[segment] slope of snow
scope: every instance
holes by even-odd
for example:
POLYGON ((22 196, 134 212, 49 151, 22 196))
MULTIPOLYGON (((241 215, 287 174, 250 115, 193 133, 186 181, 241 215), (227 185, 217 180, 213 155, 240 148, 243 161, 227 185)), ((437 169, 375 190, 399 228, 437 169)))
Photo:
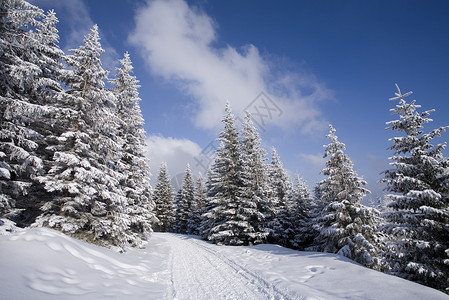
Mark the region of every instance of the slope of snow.
POLYGON ((229 247, 210 244, 195 237, 165 233, 154 233, 146 249, 131 249, 122 254, 73 239, 59 232, 45 228, 35 228, 0 236, 0 299, 408 299, 449 299, 448 295, 420 285, 364 268, 340 256, 329 254, 295 251, 274 245, 261 245, 250 247, 229 247))

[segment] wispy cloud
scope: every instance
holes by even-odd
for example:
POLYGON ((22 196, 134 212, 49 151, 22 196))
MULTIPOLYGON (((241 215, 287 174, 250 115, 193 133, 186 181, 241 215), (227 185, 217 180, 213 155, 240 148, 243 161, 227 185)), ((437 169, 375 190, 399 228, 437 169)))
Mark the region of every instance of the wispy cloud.
MULTIPOLYGON (((296 155, 299 158, 296 166, 299 168, 295 171, 302 177, 308 179, 308 184, 316 183, 323 179, 323 175, 321 173, 325 166, 326 159, 323 157, 323 153, 318 153, 314 154, 308 153, 300 153, 296 155)), ((312 191, 313 187, 309 185, 309 187, 312 191)))
MULTIPOLYGON (((193 98, 195 102, 193 120, 198 127, 206 129, 219 128, 225 102, 230 102, 236 114, 242 113, 250 105, 254 105, 255 98, 263 91, 279 107, 281 112, 278 117, 266 118, 267 123, 272 123, 285 128, 297 127, 304 133, 308 133, 326 128, 327 124, 324 119, 319 106, 320 102, 332 98, 332 92, 312 76, 287 71, 272 64, 268 59, 263 57, 256 46, 250 44, 236 48, 229 45, 221 48, 215 46, 218 39, 215 23, 210 17, 198 8, 190 6, 182 0, 147 1, 146 6, 140 8, 135 17, 136 27, 128 39, 139 48, 152 73, 157 76, 161 76, 174 84, 193 98)), ((269 111, 261 105, 260 110, 269 111)))
POLYGON ((199 156, 202 150, 202 148, 196 143, 187 139, 178 139, 170 137, 165 137, 152 135, 146 139, 147 149, 147 155, 149 159, 152 176, 152 182, 153 186, 156 181, 159 169, 162 162, 166 162, 170 174, 173 178, 177 176, 182 178, 187 163, 190 163, 192 171, 196 176, 200 170, 204 175, 204 170, 198 169, 198 167, 195 163, 195 157, 199 156), (181 177, 177 175, 182 174, 181 177))
POLYGON ((326 160, 323 156, 323 153, 311 154, 301 153, 297 155, 308 164, 316 169, 320 169, 318 170, 320 171, 324 168, 326 160))

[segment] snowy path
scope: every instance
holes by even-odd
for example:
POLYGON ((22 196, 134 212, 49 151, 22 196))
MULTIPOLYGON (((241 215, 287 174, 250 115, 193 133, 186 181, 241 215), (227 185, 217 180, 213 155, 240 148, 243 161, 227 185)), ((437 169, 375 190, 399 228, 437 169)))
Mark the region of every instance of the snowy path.
POLYGON ((171 279, 171 294, 168 298, 175 299, 284 299, 301 299, 278 289, 273 285, 220 253, 214 250, 214 246, 203 242, 191 237, 169 234, 164 236, 171 247, 170 259, 171 279))

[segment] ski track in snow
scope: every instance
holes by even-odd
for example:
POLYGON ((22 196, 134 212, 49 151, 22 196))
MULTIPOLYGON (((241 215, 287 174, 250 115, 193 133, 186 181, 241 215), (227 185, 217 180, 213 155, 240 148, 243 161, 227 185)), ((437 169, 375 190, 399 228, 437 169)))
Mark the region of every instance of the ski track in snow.
POLYGON ((172 253, 170 254, 171 282, 171 292, 168 298, 175 299, 284 299, 302 299, 302 297, 292 296, 286 291, 279 290, 272 284, 218 252, 212 249, 210 245, 191 237, 167 234, 165 239, 170 242, 172 253))

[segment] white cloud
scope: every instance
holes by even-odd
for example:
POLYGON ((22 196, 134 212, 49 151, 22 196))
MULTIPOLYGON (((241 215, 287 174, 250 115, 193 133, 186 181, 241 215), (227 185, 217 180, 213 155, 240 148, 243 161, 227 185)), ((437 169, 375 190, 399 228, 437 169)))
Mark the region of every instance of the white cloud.
POLYGON ((324 168, 326 160, 323 156, 323 153, 311 154, 301 153, 297 155, 301 158, 301 159, 303 162, 312 167, 315 169, 317 169, 320 171, 324 168))
POLYGON ((170 137, 154 136, 150 136, 146 138, 147 150, 147 156, 150 161, 150 165, 152 176, 152 180, 153 187, 156 182, 160 166, 162 162, 166 162, 169 173, 173 177, 180 176, 182 179, 186 166, 186 164, 189 163, 193 174, 196 175, 200 172, 205 173, 201 166, 197 164, 195 158, 199 158, 202 148, 196 143, 187 139, 178 139, 170 137))
MULTIPOLYGON (((299 159, 298 164, 299 169, 297 172, 301 178, 307 178, 309 184, 314 184, 318 182, 323 179, 323 175, 320 172, 324 169, 326 160, 323 156, 323 153, 312 154, 308 153, 299 153, 298 155, 299 159)), ((310 189, 313 189, 313 186, 308 185, 310 189)))
POLYGON ((273 123, 283 127, 300 126, 301 130, 309 133, 317 129, 322 130, 327 124, 323 119, 318 103, 332 97, 332 93, 321 84, 312 76, 278 70, 279 66, 275 66, 261 56, 255 45, 245 45, 239 49, 229 46, 218 49, 214 44, 217 40, 216 26, 211 18, 195 7, 189 7, 183 0, 150 1, 136 13, 136 28, 129 38, 130 42, 139 47, 152 73, 174 83, 195 100, 194 121, 198 127, 208 129, 219 128, 226 100, 230 102, 235 114, 241 115, 244 109, 259 109, 260 115, 264 115, 264 122, 273 123), (268 116, 270 112, 262 102, 253 101, 262 91, 279 108, 274 115, 268 116))

